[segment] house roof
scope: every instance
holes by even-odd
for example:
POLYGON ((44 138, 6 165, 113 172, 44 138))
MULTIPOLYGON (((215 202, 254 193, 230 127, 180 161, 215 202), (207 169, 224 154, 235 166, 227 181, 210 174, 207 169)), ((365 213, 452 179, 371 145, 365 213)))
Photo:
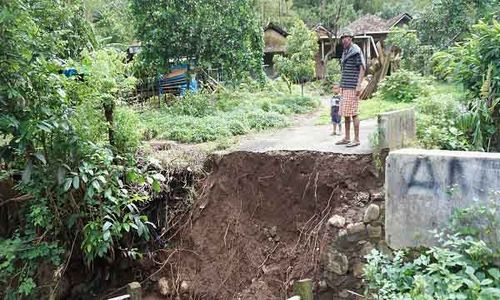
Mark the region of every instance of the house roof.
POLYGON ((412 18, 408 13, 402 13, 388 20, 383 19, 377 16, 369 14, 365 15, 347 26, 339 31, 341 32, 348 31, 352 32, 356 35, 359 35, 367 33, 386 33, 390 31, 393 27, 398 25, 404 20, 411 20, 412 18))
POLYGON ((413 19, 413 17, 407 13, 400 13, 400 14, 388 20, 387 21, 387 25, 391 28, 397 25, 402 21, 404 20, 408 20, 409 21, 413 19))
POLYGON ((271 22, 270 22, 264 27, 264 31, 269 30, 269 29, 273 30, 277 32, 285 37, 289 35, 284 29, 277 25, 271 22))

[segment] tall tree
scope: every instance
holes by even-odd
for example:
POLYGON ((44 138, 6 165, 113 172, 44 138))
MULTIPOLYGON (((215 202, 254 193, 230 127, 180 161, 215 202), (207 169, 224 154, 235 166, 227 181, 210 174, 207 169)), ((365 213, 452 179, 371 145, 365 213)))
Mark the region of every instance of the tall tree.
POLYGON ((454 42, 462 40, 470 31, 472 25, 482 18, 491 19, 499 10, 500 1, 496 0, 481 0, 477 1, 459 0, 432 0, 417 17, 415 24, 420 36, 421 42, 443 48, 452 45, 454 42))
POLYGON ((87 20, 91 22, 101 45, 106 46, 110 45, 119 47, 123 49, 133 41, 135 37, 135 32, 133 24, 133 17, 130 8, 130 4, 129 0, 84 0, 85 14, 87 20))
POLYGON ((307 28, 303 21, 299 20, 291 30, 290 36, 287 39, 287 56, 275 56, 276 68, 279 73, 284 79, 287 82, 290 93, 292 92, 291 87, 293 83, 301 83, 302 91, 303 96, 303 86, 306 81, 314 76, 315 66, 315 62, 314 58, 318 49, 317 38, 316 34, 307 28))
POLYGON ((226 76, 230 78, 241 78, 250 73, 256 73, 262 75, 261 65, 262 61, 263 41, 262 29, 257 18, 253 1, 249 0, 181 0, 159 1, 132 0, 132 9, 136 19, 138 37, 142 42, 143 49, 140 56, 150 70, 157 70, 161 71, 168 68, 171 64, 186 58, 195 60, 197 65, 203 67, 209 66, 222 68, 226 76))

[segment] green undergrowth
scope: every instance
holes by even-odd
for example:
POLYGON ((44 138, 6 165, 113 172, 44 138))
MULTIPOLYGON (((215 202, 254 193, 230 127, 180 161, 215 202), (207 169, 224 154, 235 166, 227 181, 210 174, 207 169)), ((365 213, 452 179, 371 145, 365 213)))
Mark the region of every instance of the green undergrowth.
MULTIPOLYGON (((374 97, 367 100, 361 100, 359 109, 360 113, 360 119, 363 120, 375 118, 378 114, 386 112, 398 110, 412 107, 415 105, 412 103, 395 102, 391 101, 382 99, 379 97, 374 97)), ((325 125, 331 123, 330 112, 330 107, 326 107, 322 109, 322 113, 316 122, 317 125, 325 125)))
POLYGON ((172 103, 161 108, 142 112, 140 117, 144 128, 144 136, 145 140, 154 139, 165 139, 178 141, 184 143, 199 143, 211 141, 225 141, 232 137, 266 129, 284 127, 290 124, 290 116, 297 114, 304 114, 315 110, 320 102, 314 97, 303 97, 283 91, 280 86, 269 85, 264 88, 242 88, 222 91, 216 94, 200 93, 190 95, 177 99, 172 103))

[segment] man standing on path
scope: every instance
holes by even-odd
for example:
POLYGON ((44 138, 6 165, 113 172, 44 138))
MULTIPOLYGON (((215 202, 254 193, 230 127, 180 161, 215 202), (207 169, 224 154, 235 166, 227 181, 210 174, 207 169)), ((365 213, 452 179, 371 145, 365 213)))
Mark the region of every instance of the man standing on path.
POLYGON ((340 114, 345 118, 345 137, 336 143, 338 145, 345 145, 348 147, 354 147, 360 145, 359 130, 360 121, 358 115, 359 97, 361 93, 361 85, 364 75, 366 67, 366 63, 361 50, 356 44, 352 42, 353 37, 354 37, 352 33, 343 33, 341 37, 342 44, 344 49, 342 54, 341 63, 342 72, 341 79, 341 94, 343 99, 340 106, 340 114), (354 126, 354 140, 350 141, 350 128, 351 118, 354 126))

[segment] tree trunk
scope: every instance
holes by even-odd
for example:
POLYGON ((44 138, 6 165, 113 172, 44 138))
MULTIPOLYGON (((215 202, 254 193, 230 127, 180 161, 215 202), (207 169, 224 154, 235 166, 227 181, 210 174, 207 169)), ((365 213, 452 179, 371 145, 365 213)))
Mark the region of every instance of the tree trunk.
POLYGON ((301 83, 301 96, 304 97, 304 83, 301 83))
POLYGON ((109 103, 104 103, 103 106, 104 110, 105 118, 108 123, 108 136, 109 142, 112 147, 115 147, 115 140, 114 119, 114 102, 112 101, 107 102, 109 103))
POLYGON ((313 300, 313 283, 311 279, 304 279, 302 280, 296 281, 293 285, 294 294, 300 296, 300 300, 313 300))

